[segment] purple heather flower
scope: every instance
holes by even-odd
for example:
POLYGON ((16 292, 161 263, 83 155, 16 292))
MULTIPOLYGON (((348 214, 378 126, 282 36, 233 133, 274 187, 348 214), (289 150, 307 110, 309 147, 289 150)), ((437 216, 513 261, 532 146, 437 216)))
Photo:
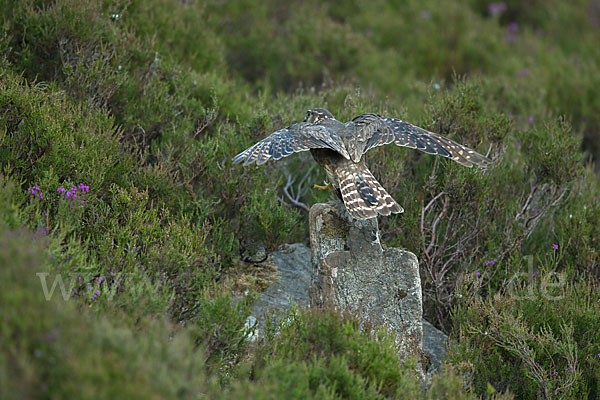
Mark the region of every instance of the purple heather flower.
POLYGON ((81 282, 82 279, 80 275, 78 278, 78 282, 81 282))
POLYGON ((35 195, 37 195, 41 198, 39 199, 43 199, 43 192, 42 192, 40 187, 38 186, 34 186, 29 189, 29 193, 35 195))
POLYGON ((478 277, 482 274, 480 272, 476 272, 475 276, 476 275, 478 277))
POLYGON ((527 68, 524 68, 519 71, 519 76, 520 76, 524 77, 529 76, 529 72, 527 68))
POLYGON ((516 141, 515 143, 515 147, 520 147, 521 145, 520 141, 516 141))
POLYGON ((509 113, 507 117, 512 120, 514 117, 515 116, 511 113, 509 113))
POLYGON ((62 188, 58 188, 57 191, 59 193, 65 193, 66 191, 65 189, 61 187, 62 188))
POLYGON ((490 3, 488 7, 488 12, 489 10, 490 15, 494 16, 499 15, 507 11, 507 6, 505 2, 499 2, 497 3, 490 3))
POLYGON ((484 264, 485 265, 494 265, 497 261, 497 259, 492 259, 494 260, 485 261, 484 264))
POLYGON ((20 126, 24 125, 24 119, 22 119, 19 123, 18 125, 20 126))
POLYGON ((559 246, 557 244, 553 244, 552 247, 554 250, 558 250, 559 246))
POLYGON ((552 375, 554 376, 558 376, 558 372, 556 371, 554 371, 552 375))
POLYGON ((600 353, 597 354, 600 359, 600 353))
POLYGON ((401 233, 403 231, 401 227, 398 227, 397 229, 397 233, 401 233))
POLYGON ((101 284, 103 280, 103 278, 101 277, 98 278, 98 283, 101 284))
POLYGON ((516 22, 512 22, 506 27, 507 39, 508 43, 512 43, 516 42, 517 36, 518 30, 519 32, 519 27, 517 23, 516 22))
POLYGON ((530 116, 527 121, 529 124, 533 124, 534 122, 534 117, 532 116, 530 116))
POLYGON ((97 297, 98 296, 100 295, 100 291, 98 290, 97 289, 95 293, 97 297))
POLYGON ((428 10, 425 10, 421 11, 421 18, 425 19, 429 19, 430 17, 430 12, 428 10))
POLYGON ((71 196, 71 192, 69 191, 68 193, 67 191, 65 195, 66 197, 68 200, 71 196))
POLYGON ((77 289, 76 288, 74 292, 77 296, 78 292, 77 289))

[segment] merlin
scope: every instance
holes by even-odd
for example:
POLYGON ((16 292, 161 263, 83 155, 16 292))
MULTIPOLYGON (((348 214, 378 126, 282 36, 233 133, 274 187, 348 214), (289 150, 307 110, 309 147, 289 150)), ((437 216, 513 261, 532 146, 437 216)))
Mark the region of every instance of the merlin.
POLYGON ((232 162, 247 165, 255 162, 259 165, 266 163, 270 159, 278 160, 294 153, 309 150, 316 161, 325 172, 329 183, 325 186, 314 185, 315 188, 334 190, 343 202, 351 216, 357 219, 369 219, 377 216, 404 212, 403 208, 393 199, 375 178, 367 167, 363 156, 371 148, 391 143, 419 150, 428 154, 438 155, 449 158, 466 167, 478 166, 483 167, 489 164, 491 160, 473 150, 454 141, 401 120, 372 113, 361 114, 351 121, 344 123, 337 120, 328 110, 321 108, 314 108, 307 111, 304 121, 276 131, 270 135, 234 157, 232 162))

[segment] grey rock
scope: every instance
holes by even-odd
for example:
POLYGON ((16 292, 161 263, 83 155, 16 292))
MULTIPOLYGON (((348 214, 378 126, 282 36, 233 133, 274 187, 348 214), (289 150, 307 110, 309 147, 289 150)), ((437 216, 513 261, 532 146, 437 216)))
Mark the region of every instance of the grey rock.
MULTIPOLYGON (((358 277, 365 277, 372 293, 366 287, 360 288, 361 296, 378 300, 383 304, 387 292, 390 288, 389 282, 393 282, 388 271, 376 273, 369 255, 372 252, 376 254, 373 260, 382 259, 384 253, 390 250, 405 261, 400 262, 391 270, 392 274, 401 274, 399 285, 404 281, 404 286, 398 288, 401 296, 406 292, 406 301, 400 305, 411 304, 408 294, 412 294, 414 306, 418 303, 418 310, 409 311, 402 309, 404 319, 409 320, 411 314, 417 321, 421 319, 420 288, 415 282, 408 283, 413 279, 418 281, 417 259, 410 253, 395 249, 384 249, 380 244, 375 220, 346 222, 333 220, 334 224, 321 225, 320 232, 327 233, 329 238, 327 241, 321 240, 320 250, 316 254, 337 252, 340 247, 344 251, 351 252, 349 243, 364 255, 349 263, 338 268, 337 277, 356 268, 356 262, 361 259, 362 267, 358 272, 358 277), (402 276, 403 271, 409 271, 406 282, 402 276)), ((247 322, 248 327, 253 326, 258 322, 258 331, 249 339, 256 340, 261 334, 261 330, 264 326, 264 314, 274 310, 289 310, 292 302, 304 306, 309 304, 309 291, 313 270, 311 262, 311 249, 302 243, 283 246, 271 255, 270 261, 277 267, 279 276, 277 281, 267 288, 261 297, 255 304, 253 311, 247 322)), ((446 353, 447 336, 425 320, 422 320, 422 349, 430 362, 427 372, 427 381, 438 370, 446 353)), ((406 326, 414 332, 416 323, 408 322, 399 326, 406 326)), ((330 210, 336 218, 341 218, 338 213, 342 210, 330 210)), ((401 328, 397 332, 399 336, 408 331, 401 328)), ((328 262, 338 257, 347 257, 347 255, 334 255, 328 262)), ((360 312, 365 317, 364 306, 360 312)), ((337 207, 337 203, 329 203, 333 207, 337 207)), ((344 296, 349 296, 348 292, 343 292, 344 296)), ((321 216, 320 223, 325 222, 321 216)), ((315 270, 315 278, 319 277, 315 270)), ((313 295, 319 291, 313 290, 313 295)), ((381 315, 381 319, 388 318, 381 315)))
POLYGON ((258 317, 259 325, 258 324, 259 332, 264 323, 264 314, 276 309, 282 310, 286 310, 290 309, 292 302, 300 306, 305 306, 309 304, 309 287, 311 278, 312 268, 310 257, 310 249, 305 245, 300 243, 283 246, 278 250, 272 254, 271 259, 278 271, 279 275, 279 279, 266 289, 259 300, 255 304, 253 308, 253 314, 258 317))
POLYGON ((422 357, 422 300, 418 261, 414 254, 400 249, 383 247, 380 241, 377 219, 357 220, 350 216, 341 202, 335 201, 324 204, 316 204, 311 207, 309 216, 313 271, 311 282, 311 294, 313 302, 318 305, 330 302, 336 307, 349 311, 362 320, 376 326, 384 326, 395 331, 401 357, 413 356, 422 357))
POLYGON ((448 337, 441 331, 425 320, 423 320, 423 350, 430 360, 431 364, 427 371, 428 375, 436 373, 442 363, 444 358, 447 354, 447 350, 446 346, 448 337))
POLYGON ((258 338, 258 329, 253 329, 251 328, 257 327, 257 319, 253 315, 249 315, 246 320, 244 328, 251 333, 248 336, 248 340, 252 342, 256 341, 258 338))
POLYGON ((261 263, 265 261, 268 257, 266 250, 264 247, 259 247, 254 254, 248 255, 243 258, 243 261, 251 263, 261 263))

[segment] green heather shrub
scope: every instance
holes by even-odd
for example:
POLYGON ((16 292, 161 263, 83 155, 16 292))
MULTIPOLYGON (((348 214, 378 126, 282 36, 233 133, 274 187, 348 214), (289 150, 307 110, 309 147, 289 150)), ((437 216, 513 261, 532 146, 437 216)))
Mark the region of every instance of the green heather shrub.
POLYGON ((93 315, 85 305, 72 301, 63 301, 57 288, 50 300, 46 300, 37 274, 46 270, 49 264, 43 251, 44 237, 17 230, 3 230, 0 240, 0 318, 1 322, 0 333, 0 390, 3 399, 32 398, 161 398, 170 397, 193 398, 207 386, 204 374, 204 358, 201 351, 195 349, 188 336, 177 332, 158 319, 138 333, 122 325, 120 312, 111 313, 110 317, 93 315))
POLYGON ((476 392, 483 391, 490 381, 497 390, 510 390, 519 398, 557 398, 597 398, 600 392, 600 359, 597 348, 600 338, 597 316, 599 311, 600 295, 597 284, 581 283, 566 283, 566 274, 556 272, 556 262, 543 265, 535 272, 524 272, 515 277, 504 294, 498 293, 485 301, 479 296, 485 284, 485 275, 467 280, 463 298, 454 315, 458 328, 455 343, 450 360, 460 360, 469 383, 476 392), (466 361, 475 359, 480 360, 476 363, 466 361))
POLYGON ((598 8, 587 0, 534 2, 432 1, 275 1, 83 0, 26 0, 3 2, 0 8, 0 247, 0 398, 25 395, 48 398, 149 397, 270 398, 511 398, 598 398, 599 388, 600 187, 597 174, 600 140, 598 8), (306 206, 331 199, 333 194, 311 189, 326 178, 305 152, 261 167, 233 165, 230 158, 268 134, 301 119, 307 108, 324 105, 344 122, 365 111, 395 116, 469 145, 494 160, 485 172, 393 145, 373 149, 366 158, 374 174, 407 211, 378 219, 384 243, 414 251, 420 260, 425 317, 449 335, 452 345, 442 373, 423 391, 413 372, 414 362, 400 363, 390 334, 362 332, 354 318, 325 310, 297 310, 271 322, 268 338, 251 345, 246 320, 255 297, 274 276, 272 270, 240 260, 264 247, 268 254, 282 244, 308 240, 307 207, 294 207, 287 194, 306 206), (72 295, 69 300, 41 298, 38 271, 61 275, 72 295))
MULTIPOLYGON (((235 334, 241 330, 236 324, 243 323, 243 301, 231 312, 230 301, 223 301, 213 294, 201 311, 207 318, 199 318, 194 328, 179 329, 159 318, 138 317, 133 327, 128 321, 131 310, 115 308, 102 303, 109 294, 103 292, 98 298, 87 302, 64 300, 59 285, 52 291, 52 283, 59 275, 45 273, 54 264, 44 253, 44 248, 52 247, 52 237, 15 230, 6 230, 17 213, 10 211, 11 201, 16 192, 14 185, 4 182, 0 205, 2 233, 0 252, 0 303, 2 324, 0 330, 0 389, 4 398, 35 397, 64 398, 111 398, 124 396, 130 398, 195 398, 200 395, 212 398, 280 398, 285 395, 294 398, 337 398, 339 394, 352 398, 421 398, 420 383, 413 374, 414 364, 402 366, 395 352, 394 338, 381 330, 375 339, 369 334, 361 331, 358 321, 335 312, 317 313, 309 311, 291 312, 279 335, 269 334, 270 344, 261 344, 253 364, 245 364, 237 371, 236 380, 223 389, 206 377, 205 353, 193 345, 192 338, 197 335, 197 329, 223 330, 220 335, 209 335, 222 344, 208 343, 208 348, 229 345, 236 342, 224 335, 235 334), (45 274, 48 294, 53 293, 46 297, 39 274, 45 274), (200 327, 200 322, 213 318, 212 322, 200 327)), ((462 393, 461 379, 449 372, 436 378, 426 398, 452 394, 453 398, 472 398, 462 393)))
MULTIPOLYGON (((315 311, 310 309, 299 310, 294 307, 290 312, 273 315, 267 322, 265 342, 258 347, 252 373, 253 378, 258 382, 277 382, 279 391, 293 398, 304 398, 308 394, 313 398, 379 399, 384 398, 407 399, 430 399, 441 398, 464 399, 476 397, 463 392, 461 380, 450 367, 435 377, 429 389, 424 391, 415 373, 416 360, 400 362, 393 334, 373 327, 363 326, 353 315, 344 315, 332 309, 315 311)), ((513 398, 509 395, 499 395, 491 388, 488 394, 493 398, 513 398)))

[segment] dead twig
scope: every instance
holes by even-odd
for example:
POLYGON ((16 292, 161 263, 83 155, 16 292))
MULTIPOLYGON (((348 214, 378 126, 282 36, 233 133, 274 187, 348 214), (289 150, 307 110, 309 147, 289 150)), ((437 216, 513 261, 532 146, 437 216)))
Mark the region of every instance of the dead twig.
MULTIPOLYGON (((422 206, 420 222, 420 227, 422 239, 424 247, 424 251, 426 258, 430 259, 429 251, 432 246, 431 245, 425 248, 426 239, 425 238, 425 214, 434 203, 438 199, 446 193, 442 192, 431 199, 427 205, 423 207, 423 200, 422 202, 422 206)), ((432 235, 432 242, 434 239, 435 235, 432 235)))
POLYGON ((435 242, 435 238, 436 230, 437 225, 447 212, 449 204, 449 198, 445 197, 444 201, 444 205, 442 210, 438 215, 432 225, 431 232, 431 239, 429 244, 425 252, 429 252, 433 247, 435 242))
POLYGON ((289 202, 289 203, 285 201, 282 197, 278 197, 281 202, 289 207, 291 205, 309 212, 309 207, 299 199, 307 193, 308 187, 304 184, 310 176, 315 165, 312 165, 304 175, 294 189, 295 178, 287 171, 285 171, 286 180, 286 184, 283 189, 283 191, 289 202))

